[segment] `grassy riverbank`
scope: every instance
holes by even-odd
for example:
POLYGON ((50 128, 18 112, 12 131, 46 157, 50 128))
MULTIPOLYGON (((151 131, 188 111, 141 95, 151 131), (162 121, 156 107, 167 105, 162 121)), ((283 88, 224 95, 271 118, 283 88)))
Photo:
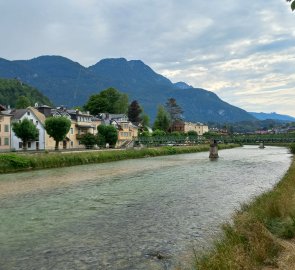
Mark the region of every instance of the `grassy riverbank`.
MULTIPOLYGON (((255 269, 293 269, 295 261, 291 262, 291 268, 288 268, 286 263, 283 268, 277 268, 280 263, 279 257, 285 246, 286 239, 293 239, 295 236, 295 157, 288 171, 284 177, 275 187, 272 191, 263 194, 255 199, 252 203, 242 206, 241 210, 235 214, 231 223, 224 224, 222 228, 223 232, 223 238, 214 243, 214 247, 212 250, 200 257, 195 257, 194 269, 205 270, 216 270, 247 269, 251 270, 255 269)), ((293 154, 295 153, 295 143, 290 148, 293 154)), ((293 253, 290 257, 293 261, 295 257, 293 253)))
MULTIPOLYGON (((157 156, 190 153, 205 151, 209 151, 209 145, 199 145, 195 146, 187 146, 148 148, 127 150, 113 151, 108 150, 102 151, 67 153, 39 153, 35 154, 13 153, 0 154, 0 173, 5 173, 29 170, 52 168, 71 166, 86 164, 107 162, 148 157, 153 157, 157 156)), ((219 145, 219 149, 227 149, 239 146, 234 144, 230 144, 226 145, 219 145)))

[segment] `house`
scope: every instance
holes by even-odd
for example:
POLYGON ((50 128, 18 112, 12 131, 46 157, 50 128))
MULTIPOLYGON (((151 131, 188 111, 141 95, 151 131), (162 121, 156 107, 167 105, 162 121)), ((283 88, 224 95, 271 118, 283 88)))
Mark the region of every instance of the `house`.
POLYGON ((11 147, 11 126, 10 128, 11 119, 12 115, 8 113, 8 112, 4 106, 0 104, 0 151, 5 150, 9 150, 11 147))
POLYGON ((138 133, 139 127, 130 122, 125 114, 110 114, 104 113, 99 115, 100 119, 102 119, 102 123, 106 125, 111 125, 115 126, 118 131, 118 140, 116 146, 117 147, 125 147, 130 146, 133 142, 138 136, 138 133))
POLYGON ((88 133, 96 135, 97 133, 97 127, 101 124, 101 120, 95 117, 88 112, 82 112, 78 110, 67 110, 67 112, 70 116, 72 124, 69 134, 70 139, 71 147, 78 148, 84 148, 85 146, 80 143, 80 140, 83 135, 88 133))
POLYGON ((177 131, 178 132, 182 132, 186 133, 190 131, 195 131, 200 136, 209 131, 209 129, 207 125, 200 123, 199 122, 195 123, 180 121, 175 121, 170 128, 171 132, 177 131))
MULTIPOLYGON (((35 125, 39 131, 39 136, 37 140, 33 141, 29 141, 27 146, 28 150, 37 150, 46 149, 46 134, 44 126, 44 121, 45 117, 36 109, 33 107, 29 107, 25 109, 19 109, 11 111, 12 117, 11 122, 20 121, 21 121, 26 118, 30 120, 31 122, 35 124, 35 125)), ((12 129, 11 131, 11 148, 17 150, 22 150, 23 148, 23 143, 21 139, 17 137, 13 131, 12 129)))
MULTIPOLYGON (((89 112, 82 112, 78 110, 68 110, 63 107, 59 107, 54 109, 49 107, 45 105, 46 106, 39 106, 37 110, 46 117, 65 117, 71 120, 71 126, 69 131, 66 136, 64 141, 60 142, 59 149, 68 149, 85 148, 85 146, 80 143, 81 136, 86 133, 97 134, 97 126, 101 124, 101 120, 89 114, 89 112)), ((46 149, 54 149, 55 145, 55 141, 47 135, 46 140, 46 149)))

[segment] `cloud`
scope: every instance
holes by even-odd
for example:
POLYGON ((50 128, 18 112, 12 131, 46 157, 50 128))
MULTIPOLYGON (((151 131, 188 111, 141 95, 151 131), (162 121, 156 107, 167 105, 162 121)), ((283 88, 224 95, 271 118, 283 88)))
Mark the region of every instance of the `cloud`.
POLYGON ((63 55, 86 66, 93 65, 102 58, 113 57, 123 57, 142 60, 158 72, 168 77, 173 81, 185 81, 189 84, 216 92, 224 100, 247 110, 286 113, 295 115, 295 106, 291 104, 294 97, 295 79, 293 75, 295 68, 295 42, 294 15, 285 1, 269 0, 267 5, 262 1, 249 0, 246 4, 235 0, 213 1, 191 0, 182 1, 174 0, 67 0, 61 1, 29 0, 23 1, 11 0, 0 2, 1 21, 0 32, 2 39, 0 45, 1 57, 9 59, 26 59, 46 54, 63 55))

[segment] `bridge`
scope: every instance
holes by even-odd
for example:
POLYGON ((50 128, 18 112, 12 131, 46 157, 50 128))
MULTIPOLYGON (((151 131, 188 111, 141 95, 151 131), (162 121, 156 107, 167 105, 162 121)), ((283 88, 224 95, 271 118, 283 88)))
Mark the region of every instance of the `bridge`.
POLYGON ((203 136, 168 136, 170 135, 163 136, 139 137, 134 143, 138 145, 140 144, 148 146, 181 145, 209 144, 210 139, 214 139, 219 143, 226 143, 249 144, 258 144, 263 142, 264 144, 285 143, 295 143, 295 134, 282 134, 276 135, 248 135, 226 136, 218 136, 210 138, 207 138, 203 136))

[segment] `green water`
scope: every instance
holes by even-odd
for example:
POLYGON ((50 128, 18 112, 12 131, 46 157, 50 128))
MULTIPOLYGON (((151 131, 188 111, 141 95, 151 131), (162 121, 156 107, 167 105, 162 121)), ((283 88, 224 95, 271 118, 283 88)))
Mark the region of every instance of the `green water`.
POLYGON ((269 147, 262 150, 254 146, 220 151, 220 158, 216 161, 210 161, 207 153, 201 153, 123 161, 103 164, 4 175, 0 175, 0 269, 149 269, 173 269, 186 254, 191 252, 193 247, 197 250, 207 246, 218 231, 221 222, 229 219, 234 210, 242 203, 270 188, 280 179, 290 165, 291 159, 285 148, 269 147), (165 257, 161 261, 154 255, 159 253, 165 257))

